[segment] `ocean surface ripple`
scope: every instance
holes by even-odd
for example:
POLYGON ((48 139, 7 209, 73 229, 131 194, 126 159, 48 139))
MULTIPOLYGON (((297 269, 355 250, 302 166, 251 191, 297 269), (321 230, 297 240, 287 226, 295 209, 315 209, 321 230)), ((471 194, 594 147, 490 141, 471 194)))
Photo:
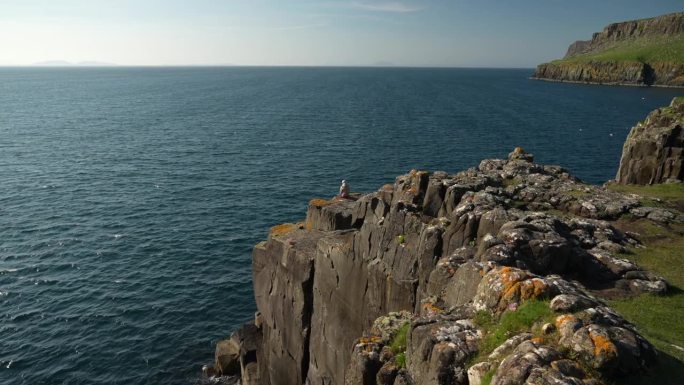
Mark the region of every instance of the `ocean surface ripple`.
POLYGON ((676 90, 589 86, 529 81, 530 70, 331 68, 171 68, 36 69, 0 68, 0 347, 0 384, 193 384, 201 365, 213 359, 213 344, 252 317, 255 307, 251 291, 250 250, 274 224, 302 219, 309 198, 332 196, 344 177, 355 191, 371 191, 413 168, 454 172, 476 165, 485 157, 503 157, 517 145, 535 154, 538 162, 560 164, 587 182, 600 183, 615 176, 623 141, 632 125, 653 108, 669 103, 676 90))

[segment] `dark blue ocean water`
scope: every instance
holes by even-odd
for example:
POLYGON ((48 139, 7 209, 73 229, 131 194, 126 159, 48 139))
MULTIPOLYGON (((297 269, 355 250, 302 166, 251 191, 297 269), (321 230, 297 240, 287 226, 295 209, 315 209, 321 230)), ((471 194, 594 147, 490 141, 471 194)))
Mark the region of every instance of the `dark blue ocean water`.
POLYGON ((503 157, 516 145, 532 151, 539 162, 561 164, 586 181, 599 183, 613 177, 627 130, 651 109, 669 103, 676 90, 588 86, 528 81, 531 70, 272 68, 16 69, 0 69, 0 372, 1 384, 192 384, 202 363, 211 361, 215 341, 228 335, 233 327, 251 318, 255 307, 251 293, 250 248, 266 236, 269 226, 302 218, 309 198, 333 195, 344 177, 356 191, 372 191, 413 167, 454 172, 476 164, 484 157, 503 157))

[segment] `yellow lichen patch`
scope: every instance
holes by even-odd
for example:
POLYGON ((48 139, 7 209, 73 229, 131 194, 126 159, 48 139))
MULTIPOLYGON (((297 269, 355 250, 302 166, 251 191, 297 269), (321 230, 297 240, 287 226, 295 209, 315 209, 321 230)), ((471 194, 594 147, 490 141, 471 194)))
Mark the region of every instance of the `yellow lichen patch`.
POLYGON ((505 286, 509 286, 526 278, 526 274, 518 269, 514 270, 509 267, 504 267, 499 271, 501 278, 502 282, 505 286))
POLYGON ((520 296, 521 300, 534 299, 538 298, 546 294, 548 290, 548 285, 542 280, 538 278, 534 278, 529 280, 523 281, 520 286, 521 286, 520 292, 521 292, 520 296))
POLYGON ((432 303, 431 302, 427 302, 422 305, 422 307, 424 311, 427 315, 433 315, 442 313, 443 310, 436 306, 432 303))
POLYGON ((519 299, 520 295, 520 291, 521 285, 519 282, 514 282, 512 285, 508 286, 505 285, 503 294, 501 298, 502 302, 511 302, 511 301, 519 299))
POLYGON ((590 331, 589 335, 594 345, 594 356, 599 356, 603 355, 607 358, 609 358, 617 356, 617 349, 615 345, 607 338, 603 336, 590 331))
POLYGON ((497 280, 501 282, 501 296, 499 302, 499 308, 503 309, 507 308, 509 304, 516 302, 520 302, 532 299, 538 299, 546 295, 549 290, 548 284, 543 280, 539 278, 530 278, 529 274, 521 270, 508 267, 504 267, 496 270, 496 274, 489 277, 491 284, 495 284, 497 280))
POLYGON ((310 206, 314 206, 321 207, 329 205, 333 203, 331 200, 328 200, 317 198, 310 200, 309 204, 310 206))
POLYGON ((299 224, 287 223, 283 224, 282 224, 274 226, 270 229, 269 234, 271 236, 279 236, 290 233, 291 232, 299 228, 300 226, 299 224))
POLYGON ((381 336, 372 336, 368 337, 363 337, 359 338, 359 343, 362 344, 376 344, 382 340, 383 339, 379 337, 381 336))
POLYGON ((574 315, 570 314, 563 314, 565 315, 561 315, 556 318, 555 323, 556 327, 559 329, 565 324, 569 322, 575 322, 577 319, 574 315))

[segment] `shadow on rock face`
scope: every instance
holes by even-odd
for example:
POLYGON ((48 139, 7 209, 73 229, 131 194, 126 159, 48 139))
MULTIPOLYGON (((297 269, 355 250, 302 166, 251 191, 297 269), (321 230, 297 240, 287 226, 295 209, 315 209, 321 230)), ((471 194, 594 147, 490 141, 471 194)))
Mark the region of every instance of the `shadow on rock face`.
POLYGON ((664 385, 681 385, 682 381, 684 378, 684 363, 676 358, 658 349, 658 363, 647 373, 622 379, 620 384, 627 385, 649 385, 653 384, 664 385))

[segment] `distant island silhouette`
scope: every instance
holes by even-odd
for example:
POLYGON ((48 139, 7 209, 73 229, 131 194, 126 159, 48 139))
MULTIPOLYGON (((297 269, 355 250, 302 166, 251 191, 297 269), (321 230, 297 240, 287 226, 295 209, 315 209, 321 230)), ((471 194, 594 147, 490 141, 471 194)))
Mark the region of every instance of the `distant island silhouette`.
POLYGON ((117 64, 105 62, 93 61, 89 61, 71 62, 63 60, 48 60, 50 61, 45 61, 34 63, 33 62, 32 66, 57 67, 77 66, 88 67, 106 67, 117 66, 117 64))

